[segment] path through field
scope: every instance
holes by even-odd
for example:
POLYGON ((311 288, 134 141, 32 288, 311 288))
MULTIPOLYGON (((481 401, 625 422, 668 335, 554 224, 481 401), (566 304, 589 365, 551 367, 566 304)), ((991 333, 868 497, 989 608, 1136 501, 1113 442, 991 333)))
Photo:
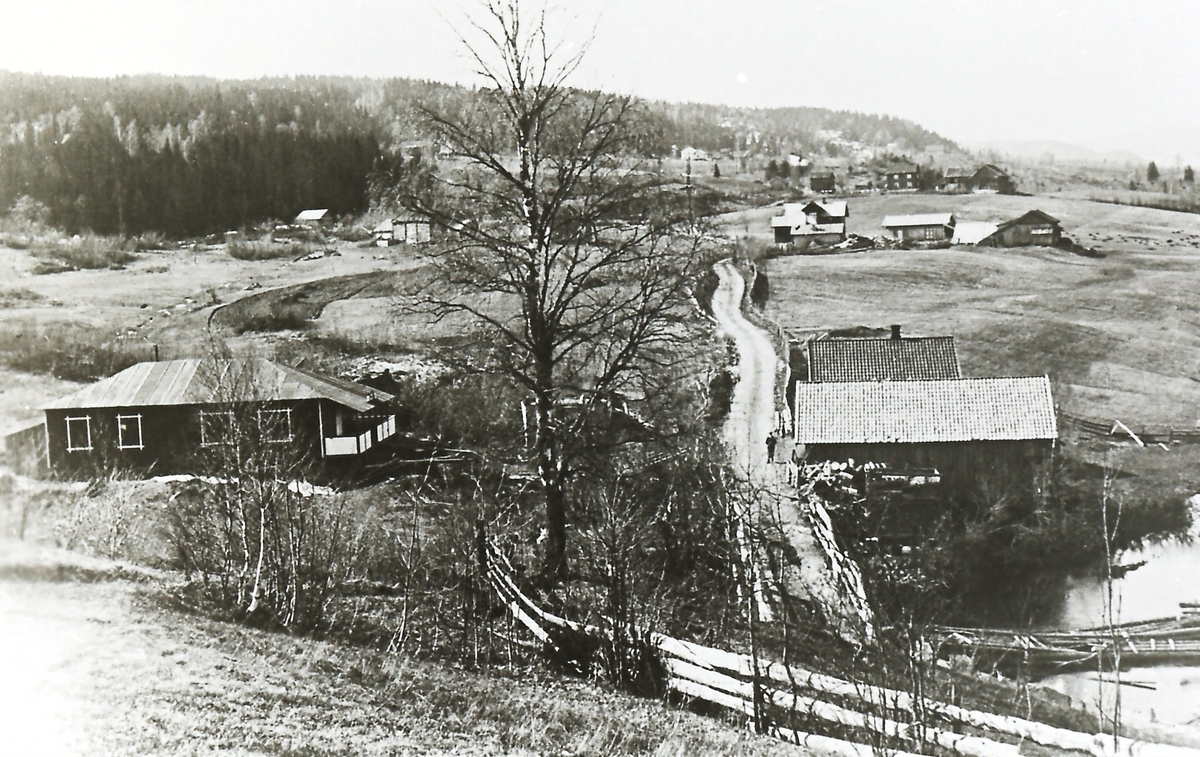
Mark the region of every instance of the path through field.
MULTIPOLYGON (((723 434, 734 460, 734 466, 748 484, 747 490, 757 497, 758 519, 777 523, 796 556, 782 580, 789 594, 816 603, 844 637, 857 643, 869 638, 869 612, 862 597, 861 582, 855 567, 835 562, 822 547, 794 487, 787 483, 787 465, 769 462, 766 439, 776 428, 775 384, 780 361, 769 336, 743 316, 741 309, 745 288, 744 278, 727 259, 714 265, 720 284, 712 299, 712 311, 722 330, 735 344, 738 354, 738 377, 723 434)), ((825 540, 832 545, 832 533, 827 531, 825 540)), ((784 440, 779 449, 790 449, 784 440)))

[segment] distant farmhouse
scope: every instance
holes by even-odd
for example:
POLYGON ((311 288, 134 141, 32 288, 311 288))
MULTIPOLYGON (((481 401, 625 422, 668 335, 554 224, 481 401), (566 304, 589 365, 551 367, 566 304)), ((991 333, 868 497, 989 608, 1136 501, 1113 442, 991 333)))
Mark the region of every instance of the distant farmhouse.
POLYGON ((772 218, 771 222, 775 243, 786 244, 801 241, 805 244, 817 243, 826 244, 843 241, 846 237, 846 223, 849 216, 848 204, 843 200, 818 200, 805 203, 784 203, 782 214, 772 218))
POLYGON ((904 241, 944 241, 953 239, 956 220, 952 213, 934 213, 930 214, 902 215, 885 216, 882 225, 894 239, 904 241))
POLYGON ((884 170, 881 180, 881 189, 894 191, 901 190, 918 190, 919 178, 919 168, 912 164, 907 163, 890 166, 884 170))
POLYGON ((328 209, 323 208, 321 209, 310 209, 301 211, 292 222, 297 225, 312 226, 320 226, 327 225, 332 222, 332 216, 329 215, 328 209))
POLYGON ((354 459, 396 433, 396 420, 388 405, 393 395, 366 386, 261 359, 189 359, 140 363, 45 406, 45 455, 51 470, 62 475, 85 475, 108 469, 161 473, 188 472, 197 455, 208 449, 234 444, 251 432, 256 441, 302 457, 354 459))
POLYGON ((951 168, 946 170, 942 178, 938 183, 937 187, 940 191, 953 192, 961 192, 970 190, 970 180, 974 172, 972 171, 960 168, 951 168))
POLYGON ((1018 218, 999 224, 994 232, 979 242, 979 244, 1000 247, 1034 246, 1056 247, 1062 239, 1062 228, 1059 220, 1039 210, 1031 210, 1018 218))
POLYGON ((708 152, 702 149, 688 146, 680 149, 680 159, 694 161, 708 161, 710 157, 708 152))
POLYGON ((814 193, 829 194, 836 192, 836 176, 831 172, 826 173, 814 174, 809 177, 810 188, 814 193))

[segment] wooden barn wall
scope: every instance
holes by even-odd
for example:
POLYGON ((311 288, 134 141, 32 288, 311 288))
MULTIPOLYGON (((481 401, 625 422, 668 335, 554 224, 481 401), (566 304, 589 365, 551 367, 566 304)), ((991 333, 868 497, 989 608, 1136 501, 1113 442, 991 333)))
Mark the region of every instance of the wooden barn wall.
POLYGON ((807 452, 809 461, 831 461, 844 462, 851 459, 860 464, 867 461, 886 464, 890 469, 935 468, 942 474, 941 501, 974 501, 980 498, 1000 497, 1007 493, 1026 495, 1039 491, 1040 477, 1054 445, 1048 441, 979 441, 953 443, 810 445, 807 452))

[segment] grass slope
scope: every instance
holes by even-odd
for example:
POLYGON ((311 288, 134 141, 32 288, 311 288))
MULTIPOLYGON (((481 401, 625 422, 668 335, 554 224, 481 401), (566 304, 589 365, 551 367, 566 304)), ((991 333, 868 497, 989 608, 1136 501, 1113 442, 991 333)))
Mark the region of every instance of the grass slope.
POLYGON ((580 681, 546 675, 518 677, 501 669, 484 675, 434 663, 415 662, 359 648, 256 631, 169 609, 162 604, 176 578, 169 574, 134 569, 98 559, 0 541, 0 719, 6 755, 179 754, 287 755, 502 754, 642 755, 786 755, 806 752, 737 727, 650 701, 609 692, 580 681))

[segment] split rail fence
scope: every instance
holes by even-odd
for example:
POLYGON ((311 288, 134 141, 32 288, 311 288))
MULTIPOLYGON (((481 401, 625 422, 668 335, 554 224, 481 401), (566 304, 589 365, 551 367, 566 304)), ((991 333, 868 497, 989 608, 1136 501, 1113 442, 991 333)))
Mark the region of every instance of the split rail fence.
MULTIPOLYGON (((860 684, 797 667, 712 648, 658 634, 648 634, 648 641, 666 671, 667 689, 746 716, 755 730, 833 757, 875 757, 884 752, 901 757, 909 757, 922 752, 883 748, 885 744, 906 744, 913 750, 938 748, 965 757, 1018 757, 1026 740, 1051 749, 1081 752, 1100 757, 1200 757, 1200 749, 1074 731, 1015 717, 976 711, 943 702, 920 700, 903 691, 860 684), (784 725, 798 722, 819 724, 831 731, 858 735, 858 741, 803 732, 784 725)), ((571 654, 572 639, 588 638, 595 643, 610 640, 609 632, 562 618, 542 610, 517 587, 511 564, 497 547, 481 535, 480 554, 488 584, 520 624, 536 637, 546 651, 560 659, 571 654)))

